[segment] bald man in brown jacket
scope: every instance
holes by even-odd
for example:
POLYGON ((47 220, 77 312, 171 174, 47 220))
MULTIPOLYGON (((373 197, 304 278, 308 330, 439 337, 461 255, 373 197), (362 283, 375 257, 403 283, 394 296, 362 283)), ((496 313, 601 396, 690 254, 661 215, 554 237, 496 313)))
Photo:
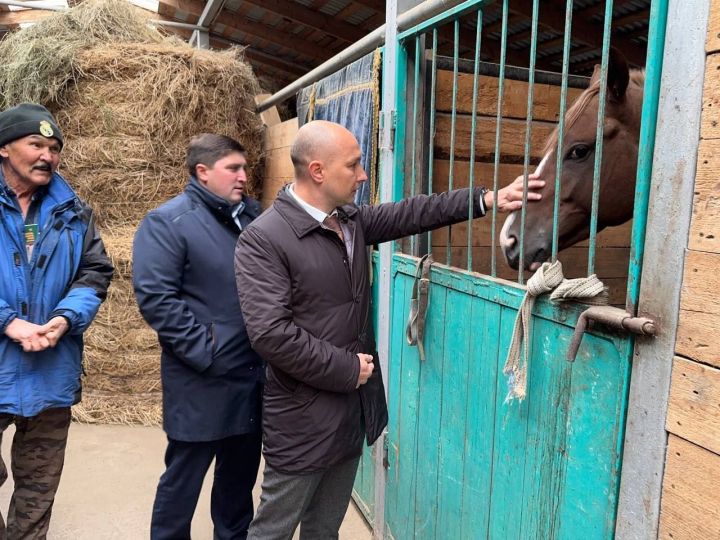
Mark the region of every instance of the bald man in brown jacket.
MULTIPOLYGON (((468 188, 435 195, 421 195, 395 203, 357 207, 353 203, 356 190, 368 178, 360 162, 361 152, 355 137, 341 125, 317 120, 301 127, 291 151, 296 181, 281 192, 271 208, 254 221, 239 239, 235 255, 237 286, 249 336, 254 348, 268 363, 263 406, 264 455, 266 462, 260 505, 247 537, 255 540, 289 539, 300 522, 302 539, 335 538, 349 502, 363 443, 373 444, 387 423, 387 410, 370 314, 370 284, 368 274, 368 246, 464 221, 468 219, 468 188)), ((472 195, 474 217, 482 217, 494 203, 500 212, 516 211, 522 204, 522 179, 496 193, 477 187, 472 195)), ((542 187, 540 182, 530 181, 530 190, 542 187)), ((538 200, 538 193, 528 193, 528 200, 538 200)))

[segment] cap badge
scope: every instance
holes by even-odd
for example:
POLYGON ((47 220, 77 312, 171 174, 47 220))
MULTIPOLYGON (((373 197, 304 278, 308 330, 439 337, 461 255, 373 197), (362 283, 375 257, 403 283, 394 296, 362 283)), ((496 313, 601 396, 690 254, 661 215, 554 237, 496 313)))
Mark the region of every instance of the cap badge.
POLYGON ((39 126, 39 133, 46 137, 52 137, 54 134, 53 128, 49 122, 45 120, 41 120, 39 126))

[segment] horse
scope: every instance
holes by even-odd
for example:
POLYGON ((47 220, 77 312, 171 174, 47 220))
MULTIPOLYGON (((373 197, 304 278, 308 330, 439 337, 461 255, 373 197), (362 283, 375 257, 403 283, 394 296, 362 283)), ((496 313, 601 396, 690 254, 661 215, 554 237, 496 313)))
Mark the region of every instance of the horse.
MULTIPOLYGON (((619 225, 630 220, 633 214, 635 186, 645 71, 640 69, 630 69, 623 55, 613 48, 609 57, 598 214, 597 218, 598 232, 606 227, 619 225)), ((569 107, 565 116, 565 129, 559 213, 559 251, 589 237, 600 84, 600 66, 596 66, 588 87, 569 107)), ((543 198, 526 206, 524 245, 524 269, 534 271, 551 256, 553 214, 558 138, 557 127, 546 142, 542 160, 533 174, 546 182, 541 191, 543 198)), ((514 211, 506 219, 500 234, 500 244, 509 266, 517 270, 519 266, 521 211, 514 211)))

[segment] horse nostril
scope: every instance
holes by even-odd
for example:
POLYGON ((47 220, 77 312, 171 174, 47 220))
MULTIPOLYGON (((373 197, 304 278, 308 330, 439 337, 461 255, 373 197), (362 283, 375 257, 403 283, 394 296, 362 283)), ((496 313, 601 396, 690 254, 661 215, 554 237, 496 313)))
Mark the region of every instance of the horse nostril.
POLYGON ((516 245, 517 241, 517 240, 516 236, 512 235, 509 235, 507 239, 507 247, 510 248, 514 247, 516 245))

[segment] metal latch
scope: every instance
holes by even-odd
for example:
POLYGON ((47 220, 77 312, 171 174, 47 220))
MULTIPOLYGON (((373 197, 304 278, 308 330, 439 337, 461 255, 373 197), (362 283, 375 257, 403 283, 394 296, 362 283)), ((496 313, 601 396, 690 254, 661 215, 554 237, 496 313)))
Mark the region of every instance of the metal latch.
POLYGON ((626 311, 619 308, 608 306, 595 306, 586 310, 579 316, 569 349, 566 356, 567 361, 574 362, 584 334, 588 327, 589 321, 597 322, 619 330, 623 330, 640 335, 656 335, 657 329, 654 320, 642 317, 634 317, 626 311))

